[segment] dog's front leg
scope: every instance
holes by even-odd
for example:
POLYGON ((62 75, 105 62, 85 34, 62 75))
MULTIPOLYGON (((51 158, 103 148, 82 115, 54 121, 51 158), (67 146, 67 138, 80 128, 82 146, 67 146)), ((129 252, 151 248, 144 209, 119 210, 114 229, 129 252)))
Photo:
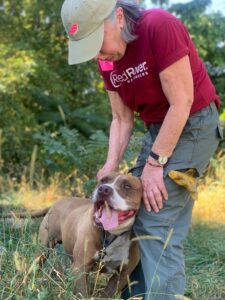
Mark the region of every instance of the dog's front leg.
POLYGON ((84 240, 79 243, 76 243, 76 245, 73 250, 73 258, 72 271, 75 276, 74 294, 82 294, 83 299, 84 298, 88 298, 89 294, 88 276, 90 271, 92 270, 94 263, 94 256, 96 252, 96 249, 93 242, 91 243, 90 244, 90 240, 84 240))
POLYGON ((119 292, 121 291, 125 288, 128 283, 128 278, 138 264, 140 258, 139 255, 138 247, 136 243, 132 243, 131 246, 129 256, 129 262, 127 265, 121 266, 120 271, 113 274, 110 278, 107 285, 100 295, 100 298, 111 298, 116 294, 114 293, 119 292))
POLYGON ((104 290, 100 293, 100 298, 113 298, 117 292, 119 292, 123 290, 128 283, 128 278, 130 274, 133 271, 134 267, 130 268, 129 264, 128 266, 124 267, 122 271, 120 273, 118 272, 113 274, 110 278, 107 285, 104 290))
POLYGON ((89 294, 88 283, 88 275, 92 268, 93 264, 92 260, 91 262, 81 266, 79 262, 74 262, 72 265, 72 270, 73 274, 75 277, 74 289, 74 293, 75 295, 80 294, 85 298, 87 298, 89 294))
POLYGON ((107 285, 101 293, 100 292, 99 298, 113 298, 113 297, 118 290, 118 286, 120 278, 120 274, 118 273, 114 273, 110 278, 107 285))

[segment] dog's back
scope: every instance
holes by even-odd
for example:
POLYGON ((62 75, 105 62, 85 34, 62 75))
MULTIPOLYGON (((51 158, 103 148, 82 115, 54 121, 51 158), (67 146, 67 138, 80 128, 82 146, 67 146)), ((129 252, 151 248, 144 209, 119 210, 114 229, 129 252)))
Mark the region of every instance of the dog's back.
POLYGON ((92 206, 91 200, 86 198, 69 198, 67 199, 59 200, 50 208, 48 212, 45 216, 40 226, 39 231, 39 240, 44 247, 51 248, 57 243, 62 242, 62 231, 64 227, 65 222, 67 221, 69 216, 76 210, 80 210, 80 209, 84 211, 90 209, 92 206))

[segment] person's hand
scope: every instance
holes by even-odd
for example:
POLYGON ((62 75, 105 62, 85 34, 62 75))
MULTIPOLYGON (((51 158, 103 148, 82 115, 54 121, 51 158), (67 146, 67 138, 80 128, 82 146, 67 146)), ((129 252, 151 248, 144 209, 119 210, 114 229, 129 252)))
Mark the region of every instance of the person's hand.
POLYGON ((159 210, 163 208, 163 200, 167 200, 168 198, 168 194, 164 183, 163 176, 163 168, 161 167, 150 166, 149 164, 146 164, 143 170, 143 172, 141 176, 141 179, 143 187, 143 200, 146 210, 149 211, 154 210, 156 213, 160 211, 159 210))
POLYGON ((112 162, 106 162, 102 168, 98 171, 96 176, 97 180, 99 180, 105 176, 109 173, 115 171, 119 170, 118 169, 118 165, 112 162))

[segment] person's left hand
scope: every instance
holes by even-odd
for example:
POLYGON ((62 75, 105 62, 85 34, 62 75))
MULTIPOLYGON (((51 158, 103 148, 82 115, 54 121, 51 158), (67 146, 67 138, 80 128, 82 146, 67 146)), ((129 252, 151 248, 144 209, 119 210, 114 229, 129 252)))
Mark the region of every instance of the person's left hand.
POLYGON ((160 211, 159 210, 163 208, 163 200, 167 200, 168 198, 168 194, 164 183, 163 176, 163 168, 161 167, 150 166, 149 164, 146 164, 143 170, 141 177, 142 184, 143 186, 143 199, 145 207, 147 211, 151 211, 153 209, 156 213, 160 211))

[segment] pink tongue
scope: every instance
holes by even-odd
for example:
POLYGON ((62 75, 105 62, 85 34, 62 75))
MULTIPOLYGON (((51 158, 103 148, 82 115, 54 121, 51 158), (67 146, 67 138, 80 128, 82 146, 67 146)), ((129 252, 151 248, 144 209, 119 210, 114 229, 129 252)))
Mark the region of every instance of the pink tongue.
POLYGON ((110 230, 116 228, 118 225, 118 213, 117 211, 104 208, 103 207, 101 218, 99 218, 99 220, 102 224, 105 230, 110 230))

